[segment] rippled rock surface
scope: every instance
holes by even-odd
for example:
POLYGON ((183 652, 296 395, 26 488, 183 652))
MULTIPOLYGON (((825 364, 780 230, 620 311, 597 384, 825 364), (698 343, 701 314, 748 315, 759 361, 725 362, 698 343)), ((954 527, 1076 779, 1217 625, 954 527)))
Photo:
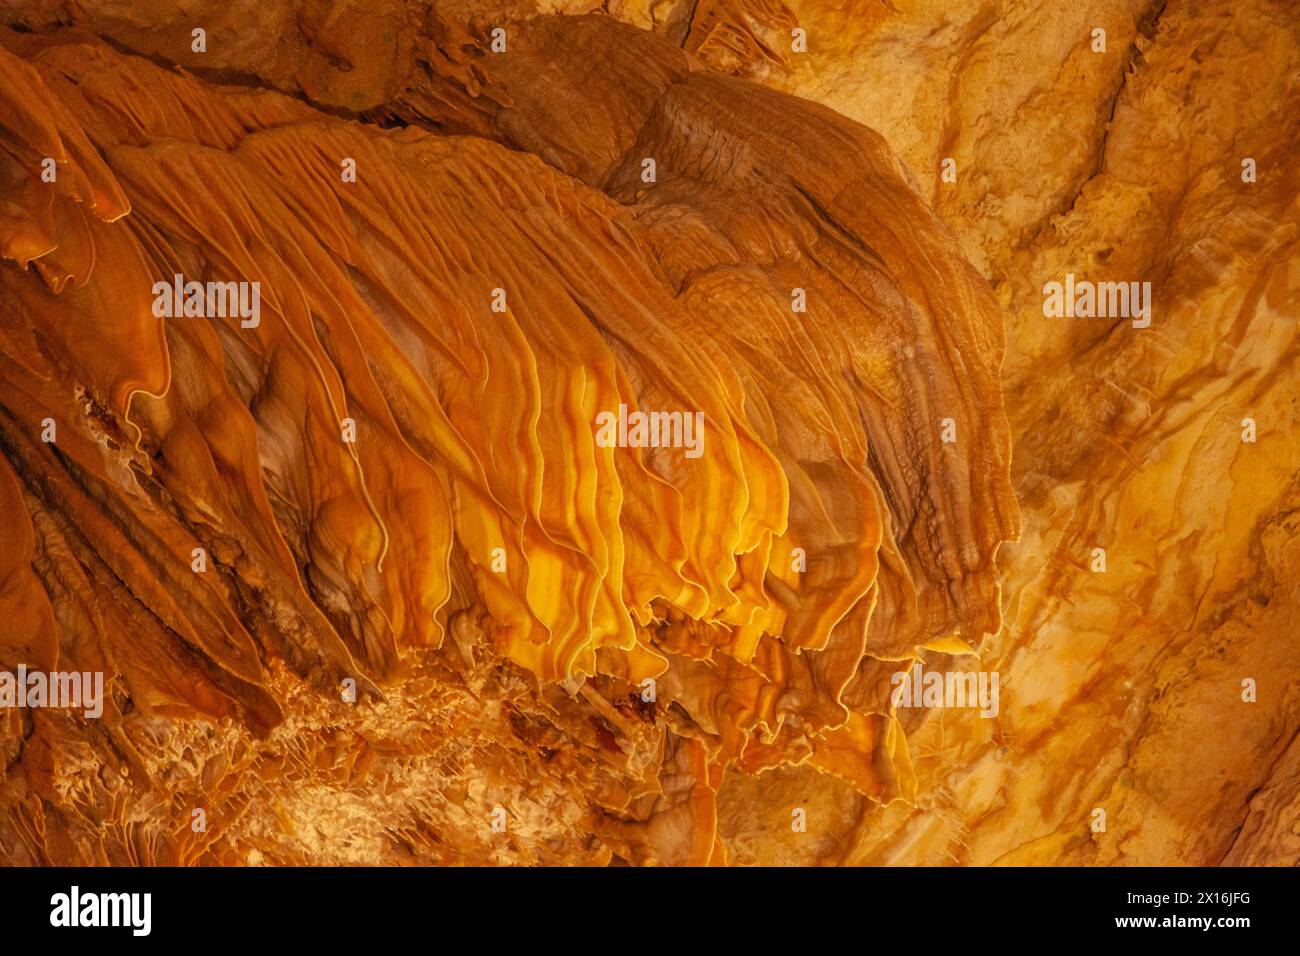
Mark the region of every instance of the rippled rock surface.
POLYGON ((207 4, 190 14, 138 2, 8 3, 0 47, 0 575, 0 668, 103 673, 102 715, 55 707, 1 708, 0 858, 11 864, 466 864, 1295 863, 1300 845, 1297 665, 1297 367, 1300 18, 1293 4, 1081 4, 1061 12, 808 3, 590 4, 207 4), (1149 320, 1047 316, 1042 288, 1069 275, 1090 282, 1150 282, 1149 320), (232 284, 220 307, 166 292, 186 282, 232 284), (952 706, 952 684, 981 689, 982 706, 952 706), (949 699, 927 697, 920 675, 947 680, 949 699))

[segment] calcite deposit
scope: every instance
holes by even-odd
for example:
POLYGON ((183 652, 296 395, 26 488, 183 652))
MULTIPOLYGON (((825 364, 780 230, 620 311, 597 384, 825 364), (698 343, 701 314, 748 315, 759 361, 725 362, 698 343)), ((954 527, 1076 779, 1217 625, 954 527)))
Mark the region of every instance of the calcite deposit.
POLYGON ((43 699, 0 685, 0 861, 12 865, 544 864, 548 865, 1293 864, 1300 862, 1300 684, 1292 646, 1300 621, 1300 244, 1300 4, 1279 2, 878 3, 867 0, 199 2, 0 0, 0 671, 52 675, 43 699), (102 675, 101 713, 54 698, 71 675, 102 675), (1046 306, 1052 282, 1069 291, 1065 314, 1046 306))

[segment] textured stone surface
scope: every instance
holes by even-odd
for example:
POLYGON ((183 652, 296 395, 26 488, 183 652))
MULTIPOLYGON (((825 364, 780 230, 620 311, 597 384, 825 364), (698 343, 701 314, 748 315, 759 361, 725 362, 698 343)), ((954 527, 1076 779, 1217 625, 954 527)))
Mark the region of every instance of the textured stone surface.
POLYGON ((53 709, 4 711, 0 854, 7 863, 1290 863, 1300 855, 1300 692, 1290 651, 1297 619, 1297 357, 1300 16, 1294 3, 881 4, 852 2, 597 4, 260 4, 8 3, 0 44, 0 458, 2 666, 105 670, 110 692, 101 720, 53 709), (617 405, 705 413, 705 454, 599 448, 591 421, 617 405), (1043 316, 1041 287, 1069 272, 1095 281, 1151 281, 1153 323, 1043 316), (150 288, 173 275, 262 282, 263 320, 154 317, 150 288), (998 671, 1001 712, 893 707, 890 676, 916 660, 932 671, 998 671), (356 704, 339 700, 345 677, 360 685, 356 704), (41 182, 44 156, 57 159, 57 183, 41 182), (357 182, 340 180, 341 158, 357 160, 357 182))

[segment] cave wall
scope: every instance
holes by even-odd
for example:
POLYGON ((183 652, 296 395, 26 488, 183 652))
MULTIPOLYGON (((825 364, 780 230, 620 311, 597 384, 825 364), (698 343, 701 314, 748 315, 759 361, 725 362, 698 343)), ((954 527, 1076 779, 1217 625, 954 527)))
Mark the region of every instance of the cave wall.
POLYGON ((177 10, 139 2, 9 3, 0 37, 0 396, 4 665, 105 673, 103 716, 53 709, 5 709, 0 854, 8 863, 1277 864, 1297 861, 1297 686, 1288 646, 1296 624, 1297 162, 1300 19, 1294 4, 752 4, 222 3, 177 10), (1042 289, 1065 277, 1151 282, 1150 322, 1045 315, 1042 289), (592 421, 623 406, 703 415, 702 451, 602 447, 592 421), (155 315, 153 285, 172 276, 260 283, 261 318, 155 315), (892 677, 915 668, 999 677, 998 711, 898 706, 892 677))

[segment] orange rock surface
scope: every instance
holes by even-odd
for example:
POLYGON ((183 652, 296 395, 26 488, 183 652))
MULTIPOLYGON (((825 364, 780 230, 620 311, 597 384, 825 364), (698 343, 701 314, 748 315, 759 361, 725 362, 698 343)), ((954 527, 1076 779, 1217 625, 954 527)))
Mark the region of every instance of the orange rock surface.
POLYGON ((1300 615, 1297 318, 1300 313, 1300 9, 1287 3, 1009 5, 794 2, 606 3, 200 3, 181 11, 138 0, 54 4, 6 0, 0 50, 0 501, 9 532, 0 544, 0 667, 104 673, 104 710, 1 708, 0 860, 12 864, 1280 864, 1300 861, 1300 686, 1290 648, 1300 615), (1046 316, 1041 289, 1064 276, 1152 282, 1150 323, 1046 316), (998 712, 899 705, 893 676, 912 670, 1001 676, 998 712), (618 409, 703 416, 700 449, 608 447, 595 423, 618 409), (261 315, 158 315, 155 284, 173 280, 258 283, 261 315))

